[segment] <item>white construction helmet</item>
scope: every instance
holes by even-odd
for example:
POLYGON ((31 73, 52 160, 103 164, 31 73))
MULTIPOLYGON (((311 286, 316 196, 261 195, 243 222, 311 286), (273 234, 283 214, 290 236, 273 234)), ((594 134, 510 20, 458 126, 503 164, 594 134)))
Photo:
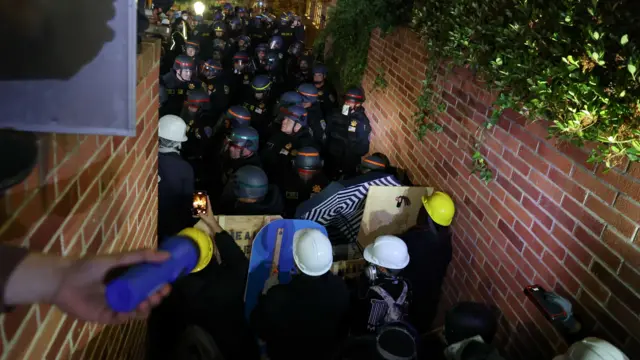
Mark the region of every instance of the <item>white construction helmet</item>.
POLYGON ((403 240, 395 236, 387 235, 383 236, 380 236, 371 244, 366 247, 364 251, 364 257, 367 262, 390 269, 396 270, 403 269, 408 265, 410 257, 409 256, 407 247, 403 240))
POLYGON ((183 142, 187 141, 186 130, 187 132, 187 126, 183 119, 178 116, 174 115, 166 115, 159 119, 159 124, 158 133, 159 137, 169 140, 179 142, 183 142))
POLYGON ((293 255, 295 263, 300 270, 305 274, 312 276, 319 276, 324 274, 332 268, 333 260, 333 251, 331 243, 328 238, 321 231, 314 229, 303 229, 298 231, 294 234, 293 245, 293 255))
POLYGON ((580 341, 573 343, 569 348, 564 355, 557 356, 553 360, 630 360, 622 351, 607 341, 594 337, 588 337, 580 341))

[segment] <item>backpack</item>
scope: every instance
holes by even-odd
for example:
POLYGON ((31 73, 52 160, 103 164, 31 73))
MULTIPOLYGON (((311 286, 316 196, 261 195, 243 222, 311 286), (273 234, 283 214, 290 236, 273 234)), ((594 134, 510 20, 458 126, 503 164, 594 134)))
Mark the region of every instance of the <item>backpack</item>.
POLYGON ((389 323, 402 321, 407 313, 407 303, 406 299, 408 294, 408 284, 403 280, 403 289, 400 296, 395 301, 381 286, 374 286, 369 289, 372 290, 382 297, 382 298, 387 305, 387 311, 384 317, 384 324, 389 323))

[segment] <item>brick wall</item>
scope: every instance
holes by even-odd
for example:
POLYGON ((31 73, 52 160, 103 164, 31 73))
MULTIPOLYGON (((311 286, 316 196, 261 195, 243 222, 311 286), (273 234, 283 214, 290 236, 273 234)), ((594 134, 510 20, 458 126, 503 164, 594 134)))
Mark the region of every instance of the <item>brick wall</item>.
MULTIPOLYGON (((153 246, 156 238, 157 180, 157 126, 158 80, 160 44, 152 41, 144 43, 143 51, 138 58, 137 114, 136 137, 95 136, 50 134, 40 134, 41 154, 38 165, 25 182, 9 190, 0 200, 0 242, 29 247, 33 251, 66 255, 80 255, 112 252, 153 246)), ((0 359, 139 359, 145 330, 143 322, 134 322, 122 326, 102 327, 72 319, 50 305, 18 306, 12 313, 0 316, 0 359)))
POLYGON ((447 108, 437 119, 444 127, 443 133, 431 133, 420 143, 413 134, 412 114, 417 110, 415 104, 424 76, 426 54, 416 35, 407 29, 400 29, 385 38, 375 31, 370 42, 368 65, 363 83, 368 97, 366 105, 373 129, 373 148, 386 154, 399 166, 406 169, 414 183, 430 185, 448 192, 454 197, 458 212, 453 227, 454 257, 446 280, 441 311, 457 301, 471 300, 495 304, 503 313, 498 341, 513 358, 546 359, 567 346, 521 291, 526 284, 538 283, 571 299, 590 334, 601 336, 623 347, 631 358, 640 358, 640 236, 638 230, 640 219, 640 164, 624 163, 604 174, 602 167, 587 163, 587 152, 546 138, 547 130, 545 121, 529 122, 514 112, 505 112, 498 126, 486 133, 482 150, 496 178, 487 185, 470 173, 470 154, 476 129, 486 118, 488 108, 497 95, 489 91, 465 69, 456 69, 447 75, 442 71, 435 84, 447 108), (386 69, 387 89, 372 89, 378 68, 386 69))

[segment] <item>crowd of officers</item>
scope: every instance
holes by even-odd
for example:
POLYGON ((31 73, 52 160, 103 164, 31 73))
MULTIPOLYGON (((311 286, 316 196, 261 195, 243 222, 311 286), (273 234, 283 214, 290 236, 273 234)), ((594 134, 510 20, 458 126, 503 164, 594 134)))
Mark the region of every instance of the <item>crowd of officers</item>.
MULTIPOLYGON (((371 171, 388 172, 389 160, 380 152, 369 156, 370 124, 363 107, 366 98, 362 88, 349 88, 340 102, 328 79, 328 68, 304 50, 304 29, 294 14, 281 14, 277 23, 267 13, 252 17, 245 9, 225 4, 211 26, 184 12, 172 21, 173 39, 164 54, 163 64, 171 64, 160 77, 159 166, 159 240, 193 224, 191 204, 193 191, 207 191, 213 213, 229 215, 279 215, 292 218, 298 205, 321 191, 330 181, 350 178, 371 171)), ((307 230, 295 235, 293 248, 297 274, 288 285, 268 283, 248 322, 242 308, 248 261, 231 236, 216 225, 214 240, 218 260, 201 271, 176 281, 172 294, 152 315, 149 328, 149 359, 168 358, 179 330, 196 323, 212 336, 225 359, 256 359, 259 355, 256 337, 264 342, 270 359, 417 359, 416 334, 428 330, 435 315, 441 284, 451 257, 449 225, 454 215, 454 204, 447 194, 439 192, 425 198, 415 226, 400 236, 382 236, 363 251, 368 264, 361 278, 348 286, 343 279, 329 272, 333 261, 331 240, 318 231, 307 230)))

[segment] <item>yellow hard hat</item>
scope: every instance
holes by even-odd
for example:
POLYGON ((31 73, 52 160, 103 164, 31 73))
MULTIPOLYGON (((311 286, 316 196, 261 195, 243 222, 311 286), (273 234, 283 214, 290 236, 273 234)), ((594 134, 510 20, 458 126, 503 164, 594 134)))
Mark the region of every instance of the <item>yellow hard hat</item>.
POLYGON ((199 251, 199 256, 198 261, 195 267, 192 271, 194 273, 199 271, 205 268, 209 263, 212 258, 214 250, 213 246, 213 242, 209 235, 203 231, 199 229, 195 228, 186 228, 180 231, 178 235, 187 237, 193 240, 197 244, 199 251))
POLYGON ((453 201, 449 195, 443 192, 437 191, 430 196, 422 196, 422 202, 424 207, 429 215, 436 224, 443 226, 448 226, 451 224, 455 211, 455 206, 453 201))

